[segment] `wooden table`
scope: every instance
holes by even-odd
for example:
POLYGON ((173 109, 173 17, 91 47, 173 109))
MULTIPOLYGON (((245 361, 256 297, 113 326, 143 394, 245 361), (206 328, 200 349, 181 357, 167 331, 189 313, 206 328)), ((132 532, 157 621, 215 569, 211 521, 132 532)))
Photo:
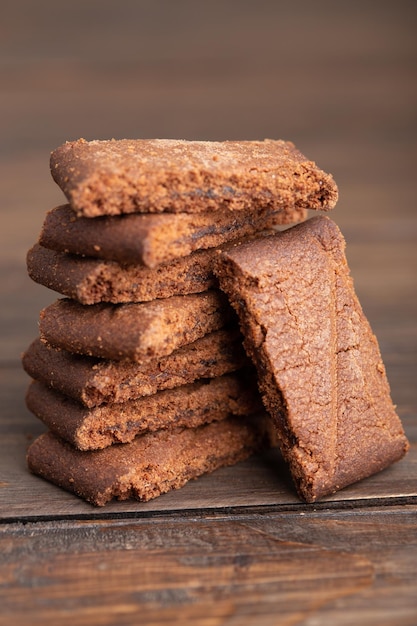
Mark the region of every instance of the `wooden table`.
POLYGON ((56 7, 56 2, 24 0, 2 9, 0 97, 1 296, 0 537, 0 624, 86 624, 323 625, 346 624, 413 625, 417 624, 417 339, 415 170, 416 110, 414 7, 412 2, 270 2, 143 2, 77 1, 56 7), (202 478, 149 503, 112 503, 100 510, 28 473, 25 461, 25 448, 44 427, 25 409, 24 396, 28 381, 20 365, 20 354, 36 335, 39 310, 58 296, 29 281, 25 271, 25 251, 36 241, 45 211, 64 200, 48 174, 49 151, 67 139, 123 137, 245 138, 280 137, 293 140, 301 150, 334 175, 340 187, 340 202, 332 215, 348 239, 347 253, 358 294, 380 344, 395 402, 412 446, 405 460, 312 506, 299 501, 277 451, 202 478))

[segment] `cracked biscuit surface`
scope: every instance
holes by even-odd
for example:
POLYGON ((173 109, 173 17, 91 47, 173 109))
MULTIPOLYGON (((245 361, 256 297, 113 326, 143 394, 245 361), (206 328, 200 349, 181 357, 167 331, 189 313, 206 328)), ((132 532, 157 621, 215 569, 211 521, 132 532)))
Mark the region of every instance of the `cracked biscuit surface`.
POLYGON ((52 176, 65 194, 74 211, 87 217, 137 212, 148 213, 196 213, 209 210, 223 209, 238 211, 252 204, 260 207, 272 207, 278 210, 290 207, 328 210, 333 208, 337 200, 337 188, 333 178, 300 153, 291 142, 280 140, 246 141, 192 141, 168 139, 104 140, 87 141, 81 139, 71 142, 67 142, 52 152, 50 162, 52 176))
POLYGON ((311 502, 382 469, 403 456, 409 446, 390 397, 390 391, 378 345, 354 291, 344 252, 345 242, 337 226, 328 218, 320 216, 285 231, 259 241, 237 247, 219 256, 216 271, 222 287, 239 316, 246 350, 257 367, 260 388, 266 407, 274 419, 280 439, 283 454, 289 464, 298 491, 305 500, 311 502))

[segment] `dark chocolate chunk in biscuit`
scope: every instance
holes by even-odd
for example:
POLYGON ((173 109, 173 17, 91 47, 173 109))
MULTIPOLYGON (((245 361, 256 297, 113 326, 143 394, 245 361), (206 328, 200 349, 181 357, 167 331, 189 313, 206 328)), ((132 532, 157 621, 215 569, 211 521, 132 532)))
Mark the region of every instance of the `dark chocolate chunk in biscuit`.
POLYGON ((265 405, 273 418, 279 434, 283 453, 289 464, 300 495, 310 502, 385 468, 405 454, 408 444, 390 397, 390 391, 378 345, 356 296, 344 253, 345 242, 337 226, 327 218, 320 216, 279 234, 237 247, 220 256, 217 271, 220 283, 240 317, 245 346, 257 368, 260 387, 265 405))
POLYGON ((52 153, 50 163, 52 176, 64 193, 76 213, 89 217, 137 212, 184 212, 193 213, 217 209, 240 210, 252 205, 259 207, 330 209, 336 204, 337 189, 332 177, 321 170, 298 151, 292 143, 280 140, 211 142, 207 141, 163 140, 128 140, 88 141, 80 140, 63 144, 52 153))
POLYGON ((49 346, 36 339, 25 352, 22 359, 24 370, 33 378, 74 399, 88 407, 92 407, 105 403, 118 403, 190 383, 201 378, 211 378, 235 371, 248 364, 249 360, 243 349, 241 335, 236 328, 228 328, 210 333, 190 344, 184 346, 164 357, 147 360, 141 364, 129 361, 114 361, 79 355, 49 346))
POLYGON ((54 433, 81 450, 101 449, 115 443, 126 443, 132 441, 136 436, 161 429, 181 427, 193 428, 205 423, 222 420, 231 415, 249 415, 263 409, 256 383, 256 376, 252 369, 210 379, 206 379, 125 402, 105 404, 90 409, 64 395, 37 381, 33 381, 29 387, 26 398, 27 407, 54 433))

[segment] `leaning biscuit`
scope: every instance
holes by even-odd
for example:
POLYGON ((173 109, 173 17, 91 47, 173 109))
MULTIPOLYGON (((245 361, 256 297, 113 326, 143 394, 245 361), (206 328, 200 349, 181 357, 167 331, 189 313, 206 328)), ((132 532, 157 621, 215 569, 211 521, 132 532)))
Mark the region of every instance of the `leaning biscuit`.
POLYGON ((220 256, 217 271, 221 286, 228 295, 240 318, 245 346, 257 368, 260 388, 266 407, 272 416, 279 435, 283 454, 289 464, 298 491, 305 500, 311 502, 383 469, 404 455, 409 446, 391 400, 389 387, 377 342, 365 317, 355 293, 344 253, 345 242, 338 228, 330 219, 320 216, 279 234, 234 249, 220 256))
POLYGON ((292 143, 279 140, 218 142, 174 140, 130 140, 88 141, 80 140, 63 144, 51 154, 50 165, 53 178, 63 191, 75 212, 88 217, 137 212, 184 212, 193 213, 217 209, 240 210, 252 205, 259 207, 272 207, 277 210, 290 207, 318 209, 332 209, 337 200, 337 189, 332 177, 321 170, 298 151, 292 143))
POLYGON ((232 465, 245 459, 263 447, 272 445, 265 416, 256 418, 232 417, 195 428, 178 428, 173 431, 163 430, 137 437, 130 443, 112 446, 96 451, 80 451, 48 432, 38 437, 29 447, 27 459, 29 469, 36 474, 97 506, 102 506, 112 499, 125 500, 131 498, 147 501, 171 490, 180 488, 190 480, 224 466, 232 465))

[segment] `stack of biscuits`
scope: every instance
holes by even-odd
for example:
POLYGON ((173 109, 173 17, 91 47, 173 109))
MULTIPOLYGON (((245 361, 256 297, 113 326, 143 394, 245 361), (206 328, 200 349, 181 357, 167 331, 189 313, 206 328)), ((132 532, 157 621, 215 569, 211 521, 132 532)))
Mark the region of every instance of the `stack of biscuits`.
MULTIPOLYGON (((348 279, 339 279, 345 264, 342 238, 336 226, 324 216, 305 221, 308 209, 329 210, 337 203, 337 189, 332 177, 307 160, 291 143, 282 141, 208 142, 169 140, 76 141, 66 143, 51 154, 51 174, 69 201, 47 213, 38 242, 28 253, 27 264, 30 278, 65 296, 40 312, 40 335, 23 354, 23 366, 32 379, 27 394, 27 408, 49 428, 27 451, 31 471, 97 505, 131 497, 145 501, 184 485, 188 480, 243 459, 278 440, 301 496, 310 502, 382 467, 404 455, 406 443, 396 415, 389 410, 391 428, 387 452, 362 469, 356 456, 343 453, 350 471, 333 465, 343 454, 327 440, 335 437, 338 406, 345 406, 333 388, 349 379, 346 366, 340 383, 335 356, 324 351, 324 343, 344 334, 349 345, 352 318, 348 316, 337 326, 334 316, 325 310, 329 301, 346 312, 346 306, 366 326, 348 279), (307 417, 323 423, 309 404, 312 398, 328 420, 322 429, 307 417), (285 283, 295 297, 290 309, 280 301, 285 283), (328 289, 330 282, 343 295, 337 300, 328 289), (319 349, 325 354, 328 372, 317 357, 319 349), (332 450, 332 459, 311 449, 332 450), (323 429, 326 435, 319 444, 314 440, 323 429), (321 277, 309 275, 316 263, 321 277), (309 444, 303 443, 303 428, 309 444)), ((366 357, 360 368, 377 367, 382 381, 375 382, 385 407, 389 404, 389 391, 379 353, 364 340, 366 357)))

